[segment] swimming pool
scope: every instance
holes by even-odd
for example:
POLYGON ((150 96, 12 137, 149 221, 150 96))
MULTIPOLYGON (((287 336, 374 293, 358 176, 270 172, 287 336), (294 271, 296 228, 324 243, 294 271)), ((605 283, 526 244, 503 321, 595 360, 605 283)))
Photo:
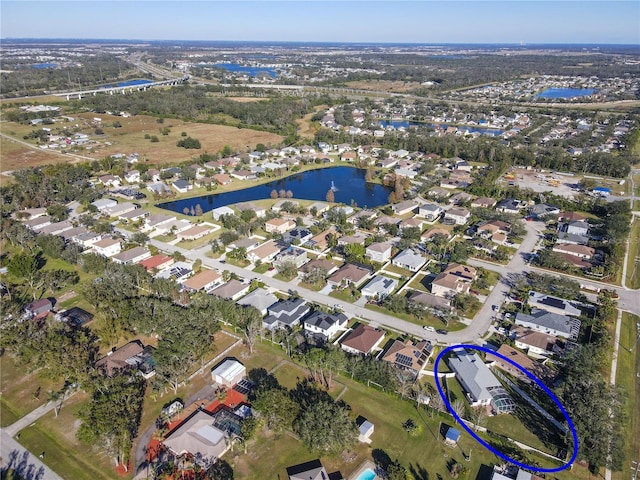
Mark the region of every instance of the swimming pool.
POLYGON ((360 474, 357 478, 356 480, 373 480, 376 476, 375 472, 368 468, 361 472, 360 474))

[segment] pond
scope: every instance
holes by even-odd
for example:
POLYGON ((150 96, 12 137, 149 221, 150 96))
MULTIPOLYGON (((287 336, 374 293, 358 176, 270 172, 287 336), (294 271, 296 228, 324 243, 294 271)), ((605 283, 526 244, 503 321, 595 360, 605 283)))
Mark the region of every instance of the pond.
POLYGON ((548 88, 537 94, 536 97, 543 98, 571 98, 589 96, 596 92, 596 89, 588 89, 566 88, 548 88))
POLYGON ((266 67, 260 67, 244 66, 237 63, 220 63, 218 64, 210 64, 206 66, 213 67, 222 68, 229 72, 236 73, 246 74, 253 77, 257 76, 261 73, 267 73, 270 77, 275 78, 277 77, 277 73, 275 69, 266 67))
POLYGON ((189 209, 199 204, 204 213, 222 206, 243 202, 270 199, 271 191, 290 190, 293 194, 293 198, 325 202, 328 191, 333 187, 335 202, 349 205, 353 202, 360 207, 375 207, 387 204, 389 195, 393 190, 382 185, 365 182, 366 170, 342 166, 317 169, 295 174, 288 177, 272 181, 268 183, 240 190, 216 194, 211 194, 169 202, 161 203, 158 207, 181 213, 185 207, 189 209))

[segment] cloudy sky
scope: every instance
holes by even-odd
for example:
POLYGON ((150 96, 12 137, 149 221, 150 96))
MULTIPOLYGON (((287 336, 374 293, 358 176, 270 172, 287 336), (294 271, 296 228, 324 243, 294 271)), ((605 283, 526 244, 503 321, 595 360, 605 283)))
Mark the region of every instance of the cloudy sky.
POLYGON ((640 44, 640 0, 609 1, 520 1, 459 1, 455 0, 387 1, 269 1, 185 1, 159 0, 137 1, 114 0, 110 1, 2 0, 0 4, 0 35, 4 38, 80 38, 166 40, 216 40, 423 43, 579 43, 640 44))

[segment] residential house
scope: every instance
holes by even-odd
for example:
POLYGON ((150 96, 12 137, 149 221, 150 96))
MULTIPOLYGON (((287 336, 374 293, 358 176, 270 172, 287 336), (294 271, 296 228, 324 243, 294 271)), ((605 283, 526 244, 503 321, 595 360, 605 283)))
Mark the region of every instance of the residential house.
POLYGON ((109 187, 120 187, 122 180, 119 176, 113 175, 103 175, 98 178, 99 182, 103 185, 109 187))
POLYGON ((427 365, 429 358, 433 352, 433 345, 428 340, 423 340, 414 345, 410 339, 403 342, 396 339, 382 357, 382 360, 390 363, 399 369, 411 373, 417 378, 427 365))
POLYGON ((278 213, 280 212, 285 204, 288 204, 293 206, 297 208, 300 206, 299 202, 288 199, 281 199, 276 202, 271 208, 272 211, 278 213))
POLYGON ((359 284, 370 275, 371 271, 367 268, 349 263, 347 263, 327 279, 327 284, 336 287, 343 285, 353 284, 357 286, 359 284))
POLYGON ((43 207, 39 208, 34 208, 21 210, 13 213, 12 216, 13 218, 25 220, 32 220, 36 218, 41 217, 46 215, 46 208, 43 207))
POLYGON ((289 247, 277 254, 277 255, 273 261, 273 265, 276 267, 280 267, 288 263, 292 263, 298 268, 299 268, 308 261, 307 255, 307 251, 293 246, 289 246, 289 247))
POLYGON ((115 207, 117 205, 117 201, 109 198, 101 198, 103 199, 94 200, 96 201, 90 203, 94 206, 101 212, 106 209, 115 207))
POLYGON ((142 231, 149 231, 160 226, 167 224, 176 220, 176 215, 168 215, 160 213, 158 214, 151 215, 145 218, 145 224, 142 231))
POLYGON ((203 269, 182 283, 184 288, 190 291, 195 292, 203 290, 207 292, 219 285, 223 283, 221 274, 214 270, 203 269))
POLYGON ((278 298, 267 290, 263 288, 257 288, 244 297, 237 301, 238 304, 242 306, 250 306, 256 308, 264 316, 268 313, 268 308, 278 302, 278 298))
POLYGON ((230 176, 226 174, 222 173, 219 173, 212 176, 216 183, 223 186, 232 183, 232 180, 230 176))
POLYGON ((303 298, 298 298, 280 301, 268 307, 267 311, 268 315, 263 321, 264 328, 271 330, 277 328, 292 327, 299 324, 304 316, 310 312, 310 307, 303 298))
POLYGON ((584 245, 564 244, 554 245, 552 251, 577 257, 581 259, 590 259, 594 257, 595 253, 595 249, 584 245))
POLYGON ((529 372, 533 373, 537 378, 550 379, 551 375, 549 368, 527 356, 526 354, 506 344, 501 344, 496 353, 498 354, 486 353, 486 362, 490 362, 502 370, 510 374, 527 383, 533 382, 523 371, 501 358, 499 354, 514 362, 519 366, 524 368, 529 372))
POLYGON ((550 215, 556 215, 560 214, 560 209, 556 206, 544 203, 541 203, 530 207, 529 212, 530 215, 536 218, 542 218, 546 217, 550 215))
POLYGON ((542 310, 533 309, 530 315, 520 312, 516 313, 515 320, 516 325, 520 325, 549 335, 566 338, 572 340, 576 340, 581 326, 581 321, 573 317, 563 315, 542 310))
POLYGON ((495 199, 488 197, 480 197, 473 200, 472 200, 471 204, 471 208, 492 208, 496 205, 497 201, 495 199))
POLYGON ((460 225, 465 225, 469 220, 471 215, 470 211, 464 208, 451 208, 447 210, 444 216, 444 222, 446 223, 460 225))
POLYGON ((105 238, 96 242, 92 246, 93 252, 99 255, 106 257, 111 257, 117 254, 121 251, 121 240, 112 238, 108 237, 110 238, 105 238))
POLYGON ((231 448, 232 443, 228 440, 228 436, 225 432, 214 425, 214 414, 202 409, 197 409, 183 421, 180 425, 169 432, 162 443, 166 449, 172 453, 175 457, 180 457, 186 454, 193 458, 202 458, 204 459, 219 458, 231 448))
POLYGON ((146 271, 156 270, 158 271, 167 268, 175 263, 175 260, 171 257, 162 254, 158 254, 151 257, 140 262, 140 265, 145 268, 146 271))
POLYGON ((566 342, 554 336, 524 327, 515 327, 510 330, 510 336, 514 341, 516 347, 527 352, 527 355, 537 358, 542 358, 550 356, 554 354, 560 354, 564 352, 566 346, 566 342))
POLYGON ((317 214, 321 214, 326 212, 330 208, 330 204, 322 202, 314 202, 313 204, 309 205, 308 209, 311 211, 315 210, 317 214))
POLYGON ((67 310, 63 310, 55 314, 54 319, 58 321, 64 322, 71 326, 78 328, 88 323, 94 319, 94 315, 79 307, 73 307, 67 310))
POLYGON ((313 233, 309 229, 302 227, 296 227, 286 232, 283 236, 283 241, 290 244, 303 245, 309 240, 313 237, 313 233))
POLYGON ((181 179, 180 179, 173 182, 172 185, 174 189, 181 193, 186 193, 191 190, 193 189, 193 185, 191 185, 188 181, 181 179))
POLYGON ((164 182, 160 181, 159 182, 149 183, 147 185, 147 190, 148 190, 153 194, 161 196, 165 195, 169 193, 170 193, 170 189, 164 182))
POLYGON ((510 413, 515 410, 515 403, 506 391, 500 382, 476 353, 471 353, 462 348, 454 349, 454 354, 449 357, 448 362, 449 366, 462 386, 472 407, 487 405, 491 405, 493 409, 496 413, 510 413))
POLYGON ((576 212, 561 212, 558 217, 559 221, 564 222, 570 223, 571 222, 581 222, 586 221, 587 217, 583 215, 576 212))
POLYGON ((137 210, 140 206, 136 204, 131 202, 123 202, 125 203, 118 204, 112 207, 108 207, 103 210, 106 214, 112 217, 118 217, 121 215, 137 210))
POLYGON ((233 358, 227 357, 215 367, 212 369, 211 373, 212 381, 216 384, 224 387, 231 388, 237 384, 246 377, 246 367, 239 361, 233 358))
POLYGON ((455 263, 448 265, 433 281, 431 287, 432 293, 437 296, 444 297, 452 297, 459 293, 468 293, 472 283, 476 278, 476 272, 475 268, 468 266, 455 263))
POLYGON ((347 352, 353 354, 358 354, 367 355, 371 354, 374 350, 378 349, 384 338, 385 332, 376 328, 360 323, 341 341, 341 348, 347 352))
POLYGON ((451 235, 450 231, 446 229, 438 227, 433 227, 424 232, 421 236, 421 240, 425 242, 429 242, 437 235, 441 235, 449 239, 451 235))
POLYGON ((225 247, 226 252, 230 252, 236 249, 240 248, 244 248, 248 252, 254 250, 260 246, 260 240, 253 238, 241 238, 234 241, 229 244, 225 247))
POLYGON ((126 265, 136 264, 152 256, 150 252, 146 247, 138 246, 119 253, 113 256, 112 259, 115 263, 126 265))
POLYGON ((331 478, 319 459, 316 459, 305 463, 289 467, 286 469, 289 480, 327 480, 331 478))
POLYGON ((226 283, 213 289, 209 293, 224 299, 236 300, 247 294, 250 288, 250 284, 245 284, 237 280, 233 279, 226 283))
POLYGON ((392 244, 384 242, 380 242, 378 243, 374 243, 365 248, 365 256, 374 262, 383 263, 387 262, 391 258, 392 244))
POLYGON ((508 198, 498 203, 496 207, 496 211, 506 213, 519 214, 522 203, 521 201, 512 198, 508 198))
POLYGON ((397 215, 403 215, 415 211, 419 204, 412 200, 407 200, 393 205, 392 208, 393 212, 397 215))
POLYGON ((161 278, 170 279, 175 281, 179 283, 187 279, 191 275, 193 271, 191 263, 179 261, 180 262, 176 262, 171 266, 162 270, 154 275, 155 278, 161 278))
POLYGON ((184 232, 192 228, 193 224, 187 220, 181 220, 175 220, 167 222, 163 222, 159 224, 155 227, 155 233, 159 235, 176 235, 184 232))
POLYGON ((354 244, 358 244, 363 245, 367 237, 367 236, 363 234, 355 234, 357 235, 349 236, 345 235, 341 237, 337 240, 337 245, 341 247, 348 245, 354 244))
POLYGON ((412 272, 417 272, 424 266, 426 262, 426 258, 411 249, 408 249, 403 251, 397 255, 393 258, 392 263, 395 266, 409 270, 412 272))
POLYGON ((217 221, 219 221, 221 216, 224 215, 235 215, 235 211, 229 207, 227 206, 222 206, 216 208, 211 211, 213 218, 217 221))
POLYGON ((44 299, 36 300, 30 303, 24 308, 26 315, 30 318, 35 317, 43 313, 51 311, 53 307, 53 303, 49 299, 45 298, 44 299))
POLYGON ((272 261, 280 251, 280 249, 274 240, 269 240, 257 248, 247 252, 247 258, 251 263, 255 263, 259 261, 263 263, 268 263, 272 261))
POLYGON ((362 288, 361 292, 364 297, 382 300, 392 293, 398 287, 398 280, 380 275, 376 275, 362 288))
POLYGON ((283 234, 289 230, 293 229, 296 225, 295 221, 290 219, 280 218, 273 218, 265 222, 265 229, 267 233, 274 233, 283 234))
POLYGON ((95 364, 95 368, 103 373, 105 376, 110 377, 130 371, 138 371, 146 378, 150 378, 155 374, 154 365, 152 358, 153 348, 149 346, 145 346, 138 340, 134 340, 117 349, 110 352, 104 357, 98 360, 95 364))
POLYGON ((255 204, 248 202, 244 202, 246 203, 241 203, 236 205, 236 208, 242 212, 242 211, 247 210, 253 210, 258 218, 263 217, 266 215, 266 210, 264 207, 256 206, 255 204))
POLYGON ((138 208, 134 210, 124 213, 118 214, 118 219, 127 223, 140 221, 150 215, 150 212, 138 208))
MULTIPOLYGON (((76 236, 72 239, 72 242, 84 248, 92 248, 97 242, 101 241, 104 237, 103 235, 92 232, 87 231, 86 233, 81 233, 76 236)), ((113 254, 120 252, 118 251, 113 254)))
POLYGON ((559 230, 568 234, 580 236, 588 236, 589 228, 589 224, 583 221, 572 221, 572 222, 561 224, 559 230))
POLYGON ((446 298, 437 296, 433 294, 419 291, 415 291, 409 296, 408 300, 415 303, 422 305, 426 309, 433 311, 447 311, 451 310, 450 301, 446 298))
POLYGON ((325 275, 330 275, 335 272, 338 268, 334 263, 329 260, 323 259, 315 259, 306 263, 300 267, 300 271, 304 274, 308 274, 317 270, 321 270, 325 275))
POLYGON ((124 174, 124 179, 129 183, 139 183, 141 179, 140 176, 140 172, 137 170, 132 170, 124 174))
POLYGON ((183 241, 192 241, 203 237, 207 235, 211 232, 211 228, 207 226, 203 225, 197 225, 186 229, 183 231, 177 232, 176 236, 178 240, 183 241))
POLYGON ((444 211, 442 207, 436 204, 427 203, 420 206, 419 210, 418 215, 425 218, 430 221, 434 221, 438 219, 443 212, 444 211))
POLYGON ((332 228, 330 228, 314 236, 306 242, 305 246, 308 248, 320 251, 326 250, 329 246, 329 242, 333 235, 334 240, 336 236, 336 231, 332 228))
POLYGON ((567 300, 542 293, 530 290, 528 300, 528 305, 533 308, 541 309, 562 315, 579 316, 582 314, 581 310, 575 307, 567 300))
POLYGON ((421 233, 424 223, 421 219, 417 218, 408 218, 410 219, 402 220, 398 226, 399 231, 401 231, 406 228, 414 228, 418 229, 419 233, 420 231, 421 233))
POLYGON ((73 225, 68 221, 63 221, 61 222, 52 223, 38 230, 38 235, 59 235, 64 232, 73 228, 73 225))
POLYGON ((235 178, 239 180, 252 180, 257 178, 257 174, 251 171, 240 169, 242 170, 233 171, 230 173, 231 177, 235 178))
POLYGON ((475 197, 465 192, 458 192, 449 198, 449 204, 454 205, 462 205, 470 201, 475 197))
POLYGON ((324 340, 328 340, 338 333, 339 330, 346 327, 348 319, 344 313, 331 314, 320 311, 315 311, 303 321, 304 326, 304 330, 316 336, 321 336, 324 340))

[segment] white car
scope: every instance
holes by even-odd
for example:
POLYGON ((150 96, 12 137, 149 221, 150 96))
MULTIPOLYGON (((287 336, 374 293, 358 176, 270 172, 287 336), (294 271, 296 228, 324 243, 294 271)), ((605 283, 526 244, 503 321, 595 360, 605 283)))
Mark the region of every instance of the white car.
POLYGON ((427 331, 433 332, 435 333, 436 331, 434 327, 425 325, 424 327, 423 325, 423 329, 427 331))

